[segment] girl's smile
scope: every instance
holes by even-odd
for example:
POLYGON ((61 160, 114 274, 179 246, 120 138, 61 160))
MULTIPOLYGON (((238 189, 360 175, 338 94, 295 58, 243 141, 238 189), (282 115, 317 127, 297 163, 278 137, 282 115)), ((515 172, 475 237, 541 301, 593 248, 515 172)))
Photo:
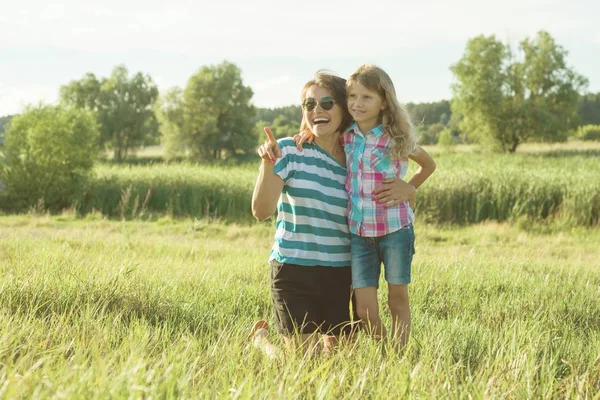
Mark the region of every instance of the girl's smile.
POLYGON ((361 131, 365 133, 367 132, 379 124, 380 111, 385 107, 382 99, 378 93, 368 89, 360 83, 356 82, 348 88, 348 98, 347 102, 349 111, 353 118, 358 124, 361 131))

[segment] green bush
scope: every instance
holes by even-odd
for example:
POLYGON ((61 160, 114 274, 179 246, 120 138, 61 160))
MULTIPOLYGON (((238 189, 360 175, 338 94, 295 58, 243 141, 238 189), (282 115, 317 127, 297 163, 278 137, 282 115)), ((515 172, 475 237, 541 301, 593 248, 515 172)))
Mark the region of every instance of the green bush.
POLYGON ((581 128, 580 127, 579 137, 581 140, 588 141, 600 141, 600 125, 586 125, 581 128))
POLYGON ((437 123, 430 125, 417 125, 419 139, 419 143, 423 145, 430 145, 438 143, 439 135, 445 128, 444 124, 437 123))
POLYGON ((10 211, 17 211, 42 203, 47 210, 57 211, 80 202, 83 193, 91 175, 94 161, 97 151, 97 142, 98 128, 91 112, 58 106, 40 105, 36 107, 28 107, 24 113, 14 118, 6 134, 4 149, 5 161, 0 167, 0 181, 7 186, 0 199, 0 207, 10 211))
POLYGON ((438 145, 444 147, 450 147, 456 144, 457 144, 456 140, 452 133, 452 131, 448 128, 446 128, 440 132, 438 138, 438 145))

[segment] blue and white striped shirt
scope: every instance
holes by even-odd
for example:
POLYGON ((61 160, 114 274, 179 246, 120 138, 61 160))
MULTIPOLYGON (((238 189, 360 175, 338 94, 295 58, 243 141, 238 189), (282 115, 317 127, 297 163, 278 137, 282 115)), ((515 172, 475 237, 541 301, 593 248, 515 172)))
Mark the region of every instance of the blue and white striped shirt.
POLYGON ((350 238, 347 220, 348 195, 345 189, 346 169, 334 158, 315 144, 303 144, 303 151, 299 151, 291 137, 278 140, 283 156, 276 161, 274 172, 284 180, 284 187, 278 203, 278 213, 276 227, 275 242, 271 251, 270 260, 275 259, 279 262, 307 266, 320 266, 341 267, 350 265, 350 238))

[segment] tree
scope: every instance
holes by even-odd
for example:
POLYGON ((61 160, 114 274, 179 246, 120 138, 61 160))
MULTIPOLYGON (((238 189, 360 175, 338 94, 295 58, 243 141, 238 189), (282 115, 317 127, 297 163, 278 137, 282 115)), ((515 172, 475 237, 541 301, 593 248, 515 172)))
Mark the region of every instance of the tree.
MULTIPOLYGON (((280 116, 284 117, 289 121, 300 124, 302 117, 302 109, 300 105, 291 105, 289 106, 280 107, 272 108, 258 108, 256 114, 255 121, 266 121, 267 125, 271 125, 276 118, 280 116)), ((264 132, 260 135, 263 136, 264 132)))
POLYGON ((168 143, 171 151, 182 152, 192 159, 220 159, 224 154, 234 155, 239 152, 246 153, 254 150, 256 146, 256 138, 253 120, 255 109, 250 103, 253 93, 250 87, 244 86, 241 76, 241 70, 234 64, 226 61, 216 66, 204 66, 190 78, 184 91, 175 87, 162 102, 160 117, 162 128, 163 142, 168 143))
POLYGON ((1 199, 5 207, 16 210, 35 205, 42 198, 46 207, 52 210, 60 210, 65 207, 69 207, 78 201, 90 176, 97 151, 96 143, 98 135, 98 128, 93 112, 74 107, 64 108, 60 106, 40 106, 28 107, 24 113, 14 118, 6 134, 6 140, 4 148, 5 163, 0 163, 0 181, 6 185, 6 190, 1 199))
POLYGON ((586 79, 566 66, 567 52, 546 32, 540 31, 534 40, 526 39, 519 44, 520 59, 516 56, 509 46, 502 43, 493 36, 479 36, 469 41, 465 52, 459 62, 451 67, 457 81, 452 87, 453 92, 452 111, 461 115, 460 127, 466 134, 503 152, 514 152, 519 144, 530 140, 555 141, 565 140, 569 130, 577 125, 577 111, 579 92, 588 84, 586 79))
MULTIPOLYGON (((288 137, 293 135, 299 133, 300 127, 300 121, 291 120, 284 115, 278 115, 273 121, 270 125, 272 131, 276 138, 288 137)), ((261 140, 265 134, 260 135, 261 140)), ((263 132, 261 129, 261 133, 263 132)))
POLYGON ((439 139, 439 135, 445 128, 444 124, 438 123, 433 123, 435 124, 418 126, 419 138, 419 143, 425 145, 437 144, 439 139))
POLYGON ((451 116, 450 102, 447 100, 442 100, 438 102, 426 103, 407 103, 406 107, 414 121, 417 125, 422 124, 426 127, 436 123, 441 123, 446 125, 451 116))
POLYGON ((163 150, 166 158, 182 157, 186 155, 187 149, 186 142, 183 135, 183 91, 178 86, 170 89, 161 95, 155 104, 156 114, 159 122, 162 140, 163 150))
POLYGON ((0 147, 2 147, 4 143, 5 132, 7 129, 11 120, 14 116, 10 115, 0 117, 0 147))
POLYGON ((153 108, 154 103, 158 95, 158 89, 149 75, 144 75, 139 72, 129 78, 127 68, 121 65, 114 68, 110 77, 99 80, 91 73, 86 74, 82 79, 61 87, 61 99, 64 104, 87 109, 94 112, 100 126, 99 144, 101 149, 109 149, 113 151, 115 159, 122 161, 132 149, 155 142, 159 136, 158 125, 153 108))
POLYGON ((260 120, 256 122, 254 130, 258 143, 261 144, 265 141, 264 128, 267 125, 271 130, 276 139, 287 137, 291 137, 300 132, 300 121, 291 120, 284 114, 279 114, 271 121, 260 120))
POLYGON ((580 125, 600 125, 600 92, 597 93, 589 93, 585 95, 580 98, 579 107, 580 125))

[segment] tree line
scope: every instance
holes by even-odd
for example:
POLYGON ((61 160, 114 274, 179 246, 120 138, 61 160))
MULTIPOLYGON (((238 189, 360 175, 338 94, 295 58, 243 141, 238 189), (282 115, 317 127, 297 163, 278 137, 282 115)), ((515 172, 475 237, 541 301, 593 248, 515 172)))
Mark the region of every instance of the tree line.
MULTIPOLYGON (((479 36, 469 40, 461 59, 450 67, 456 80, 452 87, 453 99, 429 103, 408 103, 407 108, 413 117, 422 144, 473 142, 501 151, 512 152, 524 141, 562 141, 579 126, 600 124, 600 93, 584 93, 588 80, 567 66, 567 51, 543 30, 532 38, 527 38, 515 47, 501 42, 494 36, 479 36)), ((185 88, 174 87, 161 94, 151 76, 140 72, 130 75, 125 65, 116 66, 109 77, 98 77, 91 73, 60 87, 60 105, 91 111, 97 121, 99 132, 97 143, 100 150, 112 152, 116 160, 123 160, 135 149, 147 145, 163 143, 166 158, 183 158, 208 161, 252 152, 262 136, 262 126, 269 124, 278 138, 298 131, 301 117, 300 105, 267 109, 255 107, 252 103, 253 90, 243 83, 240 70, 235 64, 225 61, 218 65, 204 66, 189 78, 185 88)), ((0 118, 0 146, 4 141, 4 132, 10 116, 0 118)))
MULTIPOLYGON (((204 66, 191 76, 184 87, 173 87, 161 94, 151 76, 138 72, 131 75, 125 66, 116 66, 109 77, 98 77, 91 73, 60 87, 60 104, 28 106, 22 115, 0 117, 0 181, 12 197, 13 204, 25 204, 42 197, 56 206, 73 204, 70 199, 83 189, 94 159, 109 150, 119 162, 140 146, 162 143, 167 160, 171 158, 210 162, 223 158, 253 153, 262 135, 262 127, 269 124, 277 137, 291 135, 299 130, 301 110, 298 105, 269 109, 256 108, 252 103, 253 90, 243 82, 240 68, 227 60, 217 65, 204 66)), ((531 38, 526 38, 515 46, 501 42, 494 36, 478 36, 468 41, 462 57, 450 68, 454 76, 453 99, 430 103, 410 103, 406 106, 412 114, 423 143, 453 144, 459 142, 477 143, 501 152, 514 152, 520 144, 530 141, 552 142, 565 140, 573 131, 583 139, 600 140, 600 93, 585 93, 588 80, 567 65, 567 51, 543 30, 531 38)))

